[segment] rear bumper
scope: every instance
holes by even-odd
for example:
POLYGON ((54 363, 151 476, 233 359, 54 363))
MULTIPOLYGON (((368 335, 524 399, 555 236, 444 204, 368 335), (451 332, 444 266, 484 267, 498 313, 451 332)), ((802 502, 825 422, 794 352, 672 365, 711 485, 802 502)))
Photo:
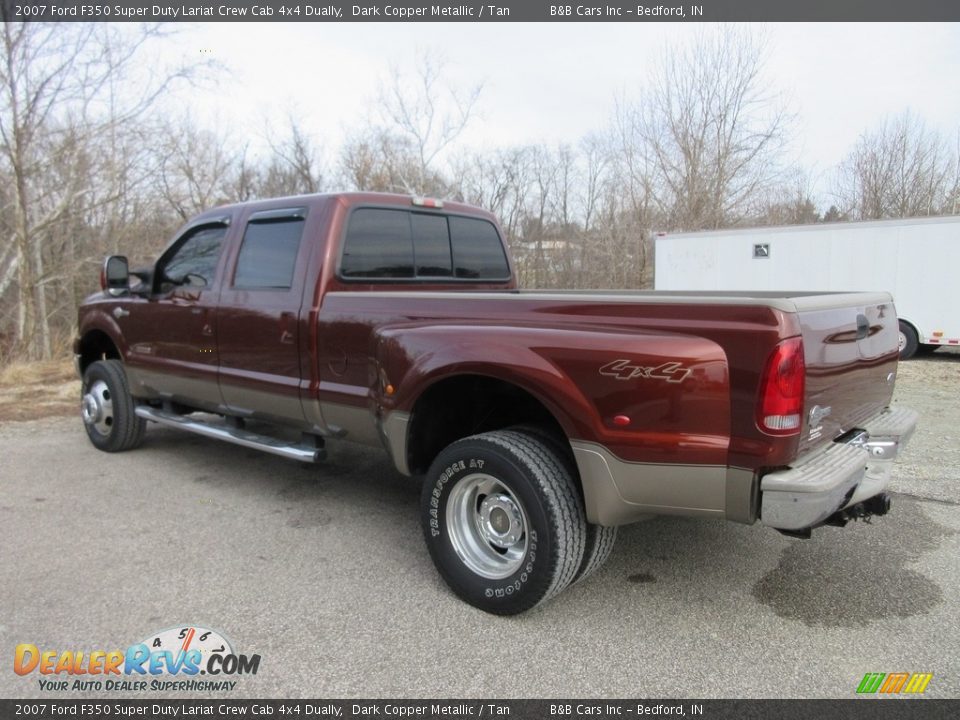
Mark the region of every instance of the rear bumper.
POLYGON ((782 530, 797 531, 820 525, 837 512, 882 493, 888 483, 893 461, 905 447, 917 425, 919 414, 907 407, 889 408, 868 422, 860 433, 852 434, 850 441, 833 443, 800 459, 790 468, 769 473, 761 479, 760 519, 763 524, 782 530))

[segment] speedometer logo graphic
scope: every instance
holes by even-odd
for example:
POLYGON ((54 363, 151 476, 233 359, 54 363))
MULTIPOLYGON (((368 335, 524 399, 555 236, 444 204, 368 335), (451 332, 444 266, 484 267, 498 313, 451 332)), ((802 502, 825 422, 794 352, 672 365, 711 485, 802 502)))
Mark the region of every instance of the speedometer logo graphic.
MULTIPOLYGON (((201 659, 197 664, 201 668, 207 668, 209 659, 212 655, 234 655, 233 645, 221 632, 198 625, 186 625, 169 628, 150 635, 141 642, 149 648, 150 653, 168 651, 175 656, 193 651, 199 651, 201 659)), ((206 674, 206 670, 201 670, 200 674, 206 674)))

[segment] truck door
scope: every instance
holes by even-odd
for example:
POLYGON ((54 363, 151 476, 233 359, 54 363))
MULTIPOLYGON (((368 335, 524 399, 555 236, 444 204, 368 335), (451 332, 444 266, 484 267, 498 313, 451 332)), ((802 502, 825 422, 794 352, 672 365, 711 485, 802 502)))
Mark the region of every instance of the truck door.
POLYGON ((131 303, 117 314, 129 347, 126 363, 134 394, 165 398, 207 409, 216 409, 222 402, 217 379, 218 356, 216 331, 217 279, 223 272, 221 257, 230 218, 223 218, 190 227, 164 252, 155 267, 152 291, 148 298, 131 303))
POLYGON ((307 216, 306 206, 254 212, 247 218, 239 248, 230 264, 233 272, 223 283, 218 314, 218 329, 220 370, 219 379, 222 396, 230 411, 240 416, 290 423, 305 423, 300 397, 302 373, 300 347, 304 340, 300 326, 303 291, 310 244, 302 242, 307 216))

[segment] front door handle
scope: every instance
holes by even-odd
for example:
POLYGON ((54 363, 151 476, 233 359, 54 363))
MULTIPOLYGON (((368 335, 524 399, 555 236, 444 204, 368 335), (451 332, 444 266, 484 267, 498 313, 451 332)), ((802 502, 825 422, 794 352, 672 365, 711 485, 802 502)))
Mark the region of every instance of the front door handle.
POLYGON ((119 306, 113 309, 112 313, 114 318, 118 320, 122 318, 130 315, 130 312, 119 306))

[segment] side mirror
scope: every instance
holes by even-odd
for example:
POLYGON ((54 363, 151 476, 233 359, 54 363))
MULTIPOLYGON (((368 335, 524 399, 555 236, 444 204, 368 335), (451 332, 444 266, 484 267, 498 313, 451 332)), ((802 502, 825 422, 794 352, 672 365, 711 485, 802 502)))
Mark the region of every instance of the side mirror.
POLYGON ((116 255, 106 257, 101 275, 101 286, 109 295, 117 297, 124 294, 129 291, 129 271, 128 260, 126 256, 116 255))

